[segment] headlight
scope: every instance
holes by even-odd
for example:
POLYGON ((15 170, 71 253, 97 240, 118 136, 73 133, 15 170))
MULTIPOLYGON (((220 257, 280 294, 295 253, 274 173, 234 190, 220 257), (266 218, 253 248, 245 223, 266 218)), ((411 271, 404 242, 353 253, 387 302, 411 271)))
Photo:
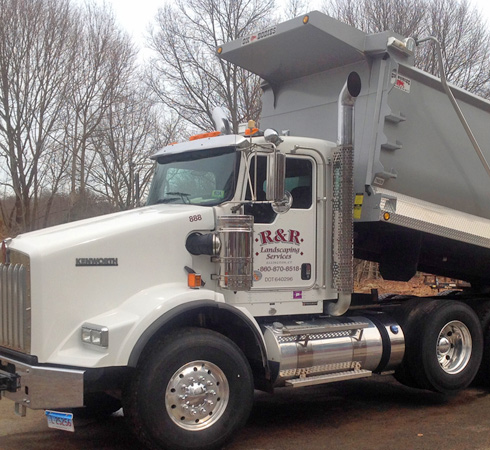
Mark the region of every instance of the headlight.
POLYGON ((82 326, 81 335, 82 342, 106 348, 108 348, 109 338, 109 330, 107 327, 87 323, 82 326))

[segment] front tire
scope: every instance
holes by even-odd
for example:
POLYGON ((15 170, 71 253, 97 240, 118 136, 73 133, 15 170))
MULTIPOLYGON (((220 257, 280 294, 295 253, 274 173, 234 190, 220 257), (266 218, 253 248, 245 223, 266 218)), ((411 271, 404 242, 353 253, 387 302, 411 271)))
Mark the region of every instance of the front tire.
POLYGON ((231 340, 220 334, 210 330, 195 328, 187 328, 172 333, 156 344, 143 360, 125 398, 124 412, 137 435, 151 448, 162 449, 211 449, 223 446, 247 420, 253 403, 253 378, 249 364, 242 352, 231 340))

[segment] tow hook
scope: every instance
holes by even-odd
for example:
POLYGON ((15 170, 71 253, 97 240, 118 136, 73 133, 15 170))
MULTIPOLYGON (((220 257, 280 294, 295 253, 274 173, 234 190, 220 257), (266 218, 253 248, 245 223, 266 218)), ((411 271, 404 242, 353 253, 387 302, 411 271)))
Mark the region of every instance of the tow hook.
POLYGON ((13 374, 0 370, 0 391, 16 392, 20 389, 21 385, 20 376, 16 374, 13 374))

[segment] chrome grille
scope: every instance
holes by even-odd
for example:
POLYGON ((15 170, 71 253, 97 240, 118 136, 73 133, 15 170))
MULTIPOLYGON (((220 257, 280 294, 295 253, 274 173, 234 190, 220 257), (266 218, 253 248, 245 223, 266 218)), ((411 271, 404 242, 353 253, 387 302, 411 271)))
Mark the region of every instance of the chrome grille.
POLYGON ((0 264, 0 346, 6 347, 13 350, 25 353, 30 353, 31 347, 31 341, 30 337, 31 327, 31 320, 29 258, 24 255, 14 251, 10 251, 10 263, 6 264, 0 264))

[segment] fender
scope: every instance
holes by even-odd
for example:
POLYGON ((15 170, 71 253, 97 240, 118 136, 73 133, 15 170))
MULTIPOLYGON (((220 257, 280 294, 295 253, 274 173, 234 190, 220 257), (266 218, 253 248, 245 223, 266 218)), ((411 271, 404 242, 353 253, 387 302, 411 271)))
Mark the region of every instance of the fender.
POLYGON ((192 290, 182 283, 169 283, 164 285, 158 285, 140 292, 126 301, 119 307, 94 317, 88 318, 73 328, 70 334, 56 349, 45 362, 53 364, 61 364, 75 367, 96 368, 119 366, 136 367, 143 350, 150 340, 165 326, 178 317, 201 308, 215 308, 232 314, 251 331, 260 352, 261 363, 264 368, 266 376, 270 374, 269 369, 266 346, 259 326, 252 315, 245 309, 239 308, 226 304, 222 295, 208 289, 192 290), (106 326, 109 330, 109 348, 105 349, 82 344, 80 337, 80 329, 84 322, 106 326))
POLYGON ((154 335, 166 324, 181 315, 203 307, 210 307, 225 310, 230 312, 235 316, 240 319, 254 335, 256 342, 260 349, 262 359, 262 363, 265 370, 267 378, 269 379, 270 373, 267 356, 267 352, 263 336, 257 323, 243 311, 228 304, 209 300, 201 300, 186 304, 182 304, 165 313, 151 324, 140 337, 134 346, 129 358, 128 363, 128 367, 136 367, 142 352, 145 347, 154 335))

